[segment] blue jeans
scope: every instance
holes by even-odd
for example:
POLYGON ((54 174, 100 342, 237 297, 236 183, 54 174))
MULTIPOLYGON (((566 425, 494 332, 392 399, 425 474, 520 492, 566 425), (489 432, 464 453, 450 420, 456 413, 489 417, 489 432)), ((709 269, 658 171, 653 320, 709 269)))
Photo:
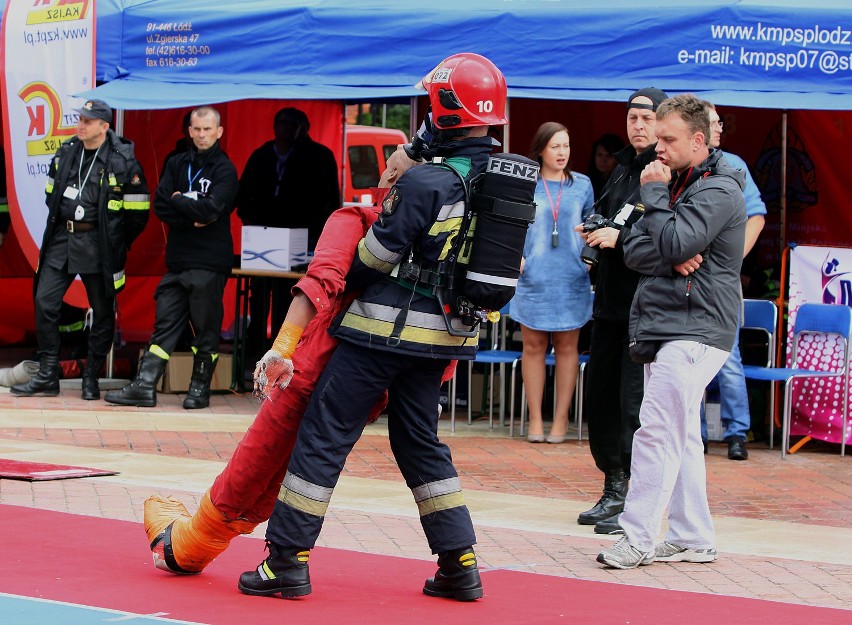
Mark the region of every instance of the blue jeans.
MULTIPOLYGON (((725 431, 724 438, 739 437, 747 438, 747 434, 750 428, 750 418, 747 389, 742 365, 742 361, 738 342, 735 342, 730 355, 715 378, 719 388, 721 421, 725 431)), ((703 441, 707 442, 707 424, 703 401, 701 407, 701 435, 703 441)))

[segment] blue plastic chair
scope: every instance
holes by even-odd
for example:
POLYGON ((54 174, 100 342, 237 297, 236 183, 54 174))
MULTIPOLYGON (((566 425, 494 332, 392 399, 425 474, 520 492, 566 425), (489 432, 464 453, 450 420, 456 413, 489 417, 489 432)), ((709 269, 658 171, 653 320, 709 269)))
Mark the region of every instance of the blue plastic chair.
MULTIPOLYGON (((767 367, 753 366, 743 366, 746 377, 750 379, 767 381, 771 383, 770 396, 770 447, 774 425, 774 387, 777 382, 785 382, 784 409, 782 427, 782 457, 785 457, 789 449, 790 427, 792 408, 792 381, 799 379, 825 377, 844 377, 841 456, 845 456, 845 445, 848 414, 850 339, 852 335, 852 310, 848 306, 812 303, 805 303, 800 306, 796 314, 791 351, 791 359, 792 367, 774 367, 774 348, 767 367), (797 368, 799 344, 802 337, 809 334, 833 334, 843 338, 843 355, 841 368, 836 371, 824 369, 797 368)), ((758 315, 756 304, 751 307, 756 316, 751 318, 747 307, 744 317, 744 327, 753 327, 767 329, 770 313, 768 306, 758 315), (761 319, 764 323, 758 323, 757 319, 761 319)), ((770 335, 774 339, 774 323, 770 335)))
POLYGON ((776 305, 772 300, 754 299, 744 299, 743 304, 744 313, 742 329, 760 330, 766 334, 768 344, 766 364, 762 368, 774 366, 775 362, 776 335, 778 316, 778 310, 776 305))
MULTIPOLYGON (((506 404, 504 379, 505 365, 511 365, 511 382, 510 411, 509 420, 511 437, 514 415, 515 385, 517 365, 522 352, 513 350, 506 350, 508 329, 508 304, 500 312, 500 320, 491 324, 489 328, 491 341, 489 349, 479 350, 474 360, 468 361, 468 425, 472 424, 472 377, 474 364, 483 364, 489 366, 488 400, 489 412, 489 429, 493 429, 493 410, 492 391, 495 381, 495 364, 500 366, 500 421, 502 426, 504 421, 506 404)), ((450 383, 451 431, 455 433, 455 385, 456 381, 454 376, 450 383)))
MULTIPOLYGON (((772 300, 756 299, 745 299, 743 303, 744 314, 741 330, 749 330, 762 331, 766 336, 767 348, 765 364, 753 365, 743 364, 744 376, 747 379, 763 380, 765 375, 764 369, 775 367, 775 362, 777 346, 777 334, 778 312, 776 304, 772 300)), ((769 446, 772 450, 774 443, 774 435, 775 395, 774 384, 770 384, 769 416, 770 428, 769 446)))

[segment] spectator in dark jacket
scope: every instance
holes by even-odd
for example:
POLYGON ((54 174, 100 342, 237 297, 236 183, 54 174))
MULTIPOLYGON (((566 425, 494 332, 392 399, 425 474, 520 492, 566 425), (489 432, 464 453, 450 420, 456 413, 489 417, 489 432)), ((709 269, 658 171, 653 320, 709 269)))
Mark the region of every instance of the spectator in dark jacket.
POLYGON ((309 228, 309 247, 315 244, 328 217, 341 206, 339 172, 333 151, 309 137, 310 123, 306 114, 299 109, 288 107, 278 111, 274 118, 274 139, 263 144, 252 153, 240 178, 239 191, 236 201, 237 213, 244 225, 257 225, 282 228, 309 228))
MULTIPOLYGON (((333 151, 309 137, 310 122, 306 114, 299 109, 288 107, 277 111, 273 122, 274 139, 266 142, 252 153, 241 176, 236 204, 237 213, 244 225, 283 228, 308 228, 308 248, 313 250, 325 223, 331 213, 341 206, 339 172, 333 151)), ((246 343, 250 357, 260 357, 268 347, 266 315, 271 295, 275 314, 270 327, 278 328, 289 303, 289 284, 282 284, 278 281, 255 277, 250 280, 250 322, 246 343)))
POLYGON ((166 249, 167 272, 155 292, 156 312, 154 331, 135 379, 121 390, 107 392, 105 400, 117 404, 152 407, 156 405, 156 386, 187 322, 191 321, 195 331, 192 348, 195 355, 190 387, 183 404, 187 410, 209 406, 209 388, 218 357, 218 346, 224 313, 223 300, 224 288, 232 267, 233 249, 230 221, 238 186, 236 168, 218 144, 223 132, 218 111, 210 107, 201 107, 192 112, 190 131, 193 149, 169 159, 156 193, 155 212, 169 227, 166 249))
POLYGON ((595 533, 608 533, 619 530, 618 517, 623 507, 628 485, 633 434, 639 426, 639 410, 642 399, 643 376, 641 367, 630 361, 627 353, 629 309, 640 276, 624 264, 622 240, 642 213, 639 200, 640 174, 647 163, 654 160, 656 109, 667 95, 659 89, 645 88, 632 93, 627 103, 627 134, 630 144, 616 155, 619 164, 611 175, 598 200, 600 213, 609 220, 609 226, 597 229, 586 237, 589 245, 599 250, 591 337, 590 358, 586 371, 586 402, 585 413, 588 417, 590 450, 597 466, 604 474, 605 479, 602 496, 594 506, 578 515, 578 524, 595 526, 595 533))
POLYGON ((618 164, 616 154, 624 148, 624 142, 619 136, 611 133, 606 133, 599 137, 593 144, 587 174, 591 181, 595 200, 599 198, 604 186, 608 181, 618 164))
POLYGON ((26 383, 12 386, 11 393, 22 396, 42 395, 55 397, 59 392, 60 315, 62 299, 78 274, 84 284, 93 313, 91 330, 89 334, 87 362, 82 381, 82 399, 93 400, 100 399, 99 372, 112 346, 115 324, 115 296, 125 285, 125 263, 130 245, 143 230, 148 220, 150 200, 142 168, 136 160, 132 143, 111 130, 112 110, 106 102, 96 99, 87 101, 77 112, 79 117, 75 136, 62 144, 50 164, 46 188, 47 219, 35 282, 36 327, 40 365, 39 373, 26 383))

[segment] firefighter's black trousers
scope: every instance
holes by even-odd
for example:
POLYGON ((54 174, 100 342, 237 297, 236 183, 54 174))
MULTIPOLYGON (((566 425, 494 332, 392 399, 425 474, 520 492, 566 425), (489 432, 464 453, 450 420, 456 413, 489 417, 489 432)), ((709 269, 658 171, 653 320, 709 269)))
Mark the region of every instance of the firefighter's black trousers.
MULTIPOLYGON (((60 348, 60 316, 62 301, 65 294, 76 276, 45 263, 39 274, 34 301, 38 348, 41 353, 58 357, 60 348)), ((92 323, 88 341, 88 358, 102 362, 111 349, 115 327, 115 298, 107 293, 104 277, 101 273, 80 275, 93 313, 92 323)))
POLYGON ((188 321, 192 324, 194 336, 192 345, 199 354, 218 354, 224 310, 223 296, 228 274, 199 269, 193 269, 180 272, 167 272, 160 282, 155 293, 156 305, 155 323, 150 345, 158 347, 169 355, 173 352, 188 321))
POLYGON ((312 548, 321 529, 326 508, 347 456, 360 436, 372 407, 388 388, 388 430, 391 449, 402 474, 418 505, 421 523, 433 554, 474 545, 475 536, 469 512, 465 504, 449 448, 439 441, 437 434, 439 394, 442 374, 449 362, 444 359, 421 357, 373 349, 342 342, 327 365, 307 408, 279 497, 267 531, 267 539, 285 549, 312 548))

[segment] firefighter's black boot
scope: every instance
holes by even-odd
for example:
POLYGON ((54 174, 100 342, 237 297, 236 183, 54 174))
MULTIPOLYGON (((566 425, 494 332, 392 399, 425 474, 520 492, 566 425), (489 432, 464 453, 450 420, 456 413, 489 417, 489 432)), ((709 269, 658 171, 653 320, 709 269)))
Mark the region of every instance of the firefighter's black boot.
POLYGON ((145 351, 136 376, 132 382, 120 389, 107 392, 104 397, 105 401, 115 404, 144 407, 156 407, 157 401, 156 388, 168 362, 150 351, 145 351))
POLYGON ((285 598, 293 598, 307 595, 312 592, 308 568, 309 550, 305 549, 295 549, 285 550, 268 541, 269 556, 254 570, 243 573, 239 578, 238 587, 241 592, 250 595, 268 596, 278 594, 285 598))
POLYGON ((189 389, 183 403, 183 409, 199 409, 208 407, 210 398, 210 386, 213 375, 218 359, 214 359, 210 354, 199 354, 194 355, 193 369, 189 389))
POLYGON ((13 385, 10 390, 12 394, 20 396, 57 396, 60 390, 59 379, 59 359, 57 354, 49 354, 41 353, 39 357, 40 364, 38 373, 25 383, 13 385))
POLYGON ((606 472, 603 494, 595 506, 590 509, 579 514, 577 522, 582 525, 594 525, 599 522, 623 511, 629 481, 622 469, 612 469, 606 472))
POLYGON ((100 400, 99 375, 104 362, 104 358, 96 356, 92 357, 87 358, 86 366, 82 375, 82 391, 81 396, 83 400, 100 400))
POLYGON ((423 590, 424 594, 437 597, 453 598, 459 601, 471 601, 483 597, 483 591, 475 554, 472 547, 460 549, 440 553, 438 559, 438 569, 435 576, 426 580, 423 590))

